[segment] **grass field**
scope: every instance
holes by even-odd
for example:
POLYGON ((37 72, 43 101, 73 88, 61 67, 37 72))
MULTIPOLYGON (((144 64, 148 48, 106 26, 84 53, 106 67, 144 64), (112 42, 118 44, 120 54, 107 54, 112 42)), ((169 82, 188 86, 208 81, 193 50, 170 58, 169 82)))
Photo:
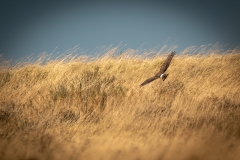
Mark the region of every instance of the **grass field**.
POLYGON ((213 50, 206 54, 188 54, 182 53, 176 55, 167 71, 169 75, 165 81, 159 79, 141 88, 139 86, 143 81, 158 72, 160 66, 166 58, 167 54, 162 54, 148 58, 143 55, 133 55, 130 49, 119 56, 112 56, 115 47, 99 58, 91 59, 84 57, 68 57, 51 60, 40 59, 32 62, 19 63, 13 66, 2 60, 0 67, 0 160, 85 160, 95 159, 110 160, 130 159, 137 160, 148 159, 157 160, 208 160, 213 159, 224 160, 228 159, 235 160, 240 160, 240 51, 236 50, 226 52, 222 54, 218 54, 213 50))

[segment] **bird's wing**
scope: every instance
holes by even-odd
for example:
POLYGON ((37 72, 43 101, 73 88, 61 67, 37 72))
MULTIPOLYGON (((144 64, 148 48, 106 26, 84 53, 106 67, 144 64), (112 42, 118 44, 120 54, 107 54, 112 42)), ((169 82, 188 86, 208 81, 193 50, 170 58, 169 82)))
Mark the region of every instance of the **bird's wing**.
POLYGON ((159 77, 154 76, 154 77, 149 78, 144 81, 140 86, 141 87, 159 78, 159 77))
POLYGON ((163 64, 162 65, 159 72, 154 76, 158 76, 158 77, 162 75, 160 74, 162 74, 166 71, 170 64, 172 59, 175 54, 175 52, 172 52, 167 58, 163 64))

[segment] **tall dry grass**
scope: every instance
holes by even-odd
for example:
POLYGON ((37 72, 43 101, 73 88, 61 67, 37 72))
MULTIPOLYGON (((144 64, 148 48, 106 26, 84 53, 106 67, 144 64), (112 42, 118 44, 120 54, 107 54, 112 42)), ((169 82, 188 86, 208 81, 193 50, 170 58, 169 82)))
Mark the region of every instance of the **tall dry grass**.
POLYGON ((132 50, 128 50, 120 56, 112 56, 117 48, 112 48, 101 57, 89 60, 83 57, 67 57, 60 59, 45 61, 41 59, 34 62, 24 63, 12 66, 2 61, 0 71, 0 159, 40 160, 45 159, 71 159, 75 160, 86 159, 185 159, 193 160, 202 159, 240 159, 240 52, 236 50, 226 52, 222 54, 216 54, 212 51, 206 54, 197 53, 193 55, 183 52, 174 58, 167 72, 169 76, 164 82, 159 79, 141 88, 139 86, 145 79, 155 74, 165 59, 167 54, 153 56, 147 58, 142 55, 134 55, 132 50))

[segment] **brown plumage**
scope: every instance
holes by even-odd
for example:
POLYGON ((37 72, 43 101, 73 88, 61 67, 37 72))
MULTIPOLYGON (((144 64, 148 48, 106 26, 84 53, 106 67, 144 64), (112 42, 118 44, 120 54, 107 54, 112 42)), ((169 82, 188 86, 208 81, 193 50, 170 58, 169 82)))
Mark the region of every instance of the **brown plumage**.
POLYGON ((143 82, 140 86, 141 87, 159 78, 162 78, 163 81, 167 78, 168 74, 164 74, 165 70, 166 71, 170 64, 173 57, 176 53, 174 52, 172 52, 167 58, 163 64, 162 65, 159 72, 154 76, 150 78, 149 78, 143 82))

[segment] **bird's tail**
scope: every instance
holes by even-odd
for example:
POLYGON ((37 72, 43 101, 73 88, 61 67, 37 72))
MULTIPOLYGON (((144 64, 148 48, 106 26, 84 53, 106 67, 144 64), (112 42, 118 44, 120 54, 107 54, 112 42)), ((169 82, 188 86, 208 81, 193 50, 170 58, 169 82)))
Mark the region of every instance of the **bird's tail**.
POLYGON ((167 77, 169 74, 162 74, 161 79, 164 81, 167 77))

